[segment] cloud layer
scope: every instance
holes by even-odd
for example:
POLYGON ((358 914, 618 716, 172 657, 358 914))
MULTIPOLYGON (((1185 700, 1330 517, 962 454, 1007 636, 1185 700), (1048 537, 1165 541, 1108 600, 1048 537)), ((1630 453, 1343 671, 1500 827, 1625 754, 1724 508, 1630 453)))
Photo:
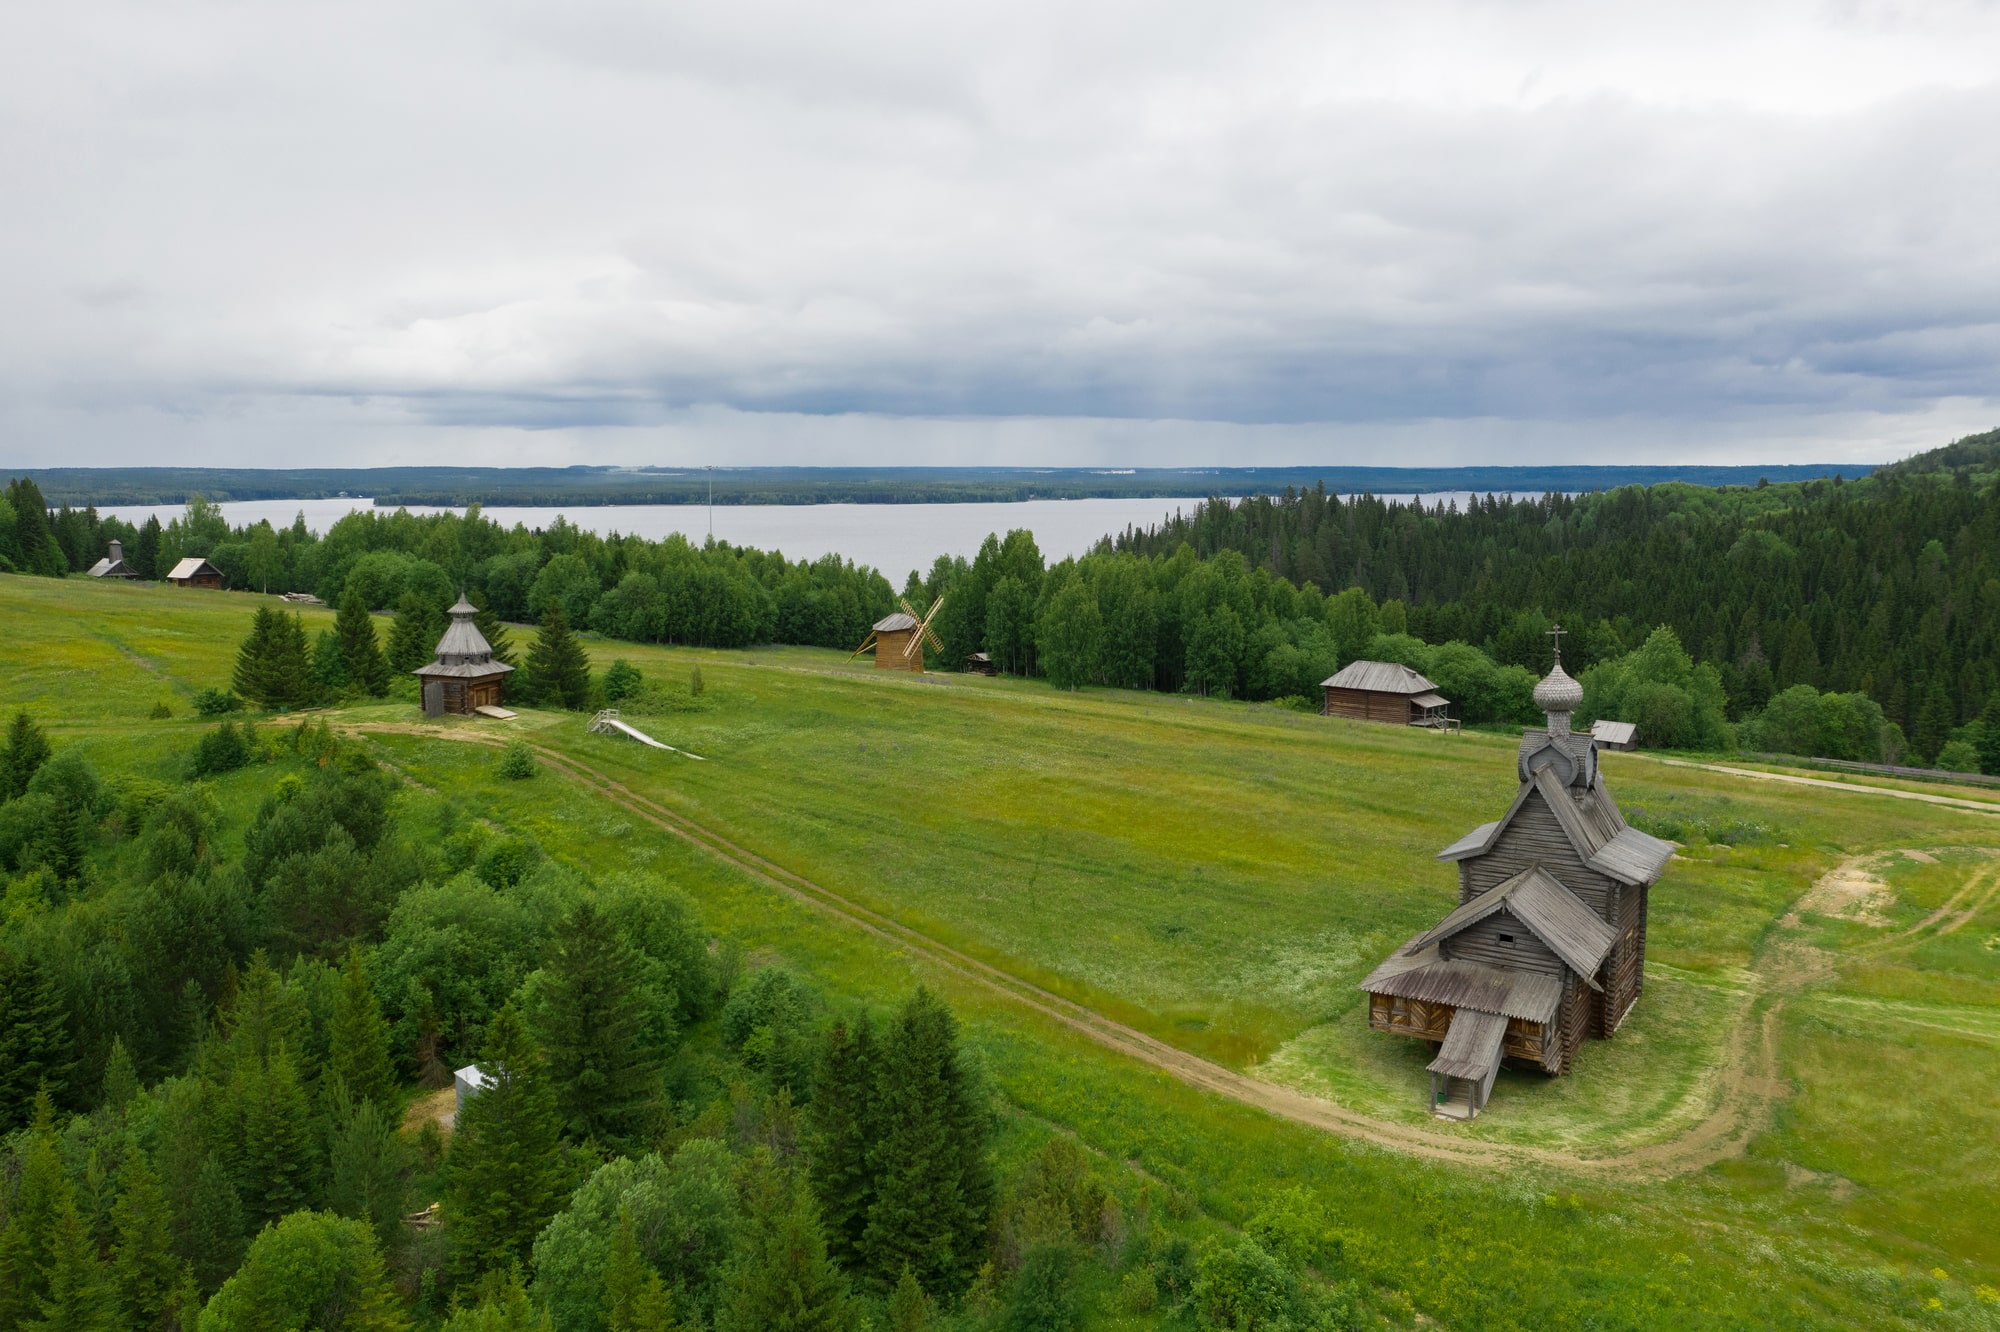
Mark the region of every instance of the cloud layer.
POLYGON ((1999 18, 1988 6, 1462 4, 809 4, 499 3, 56 5, 13 16, 0 59, 0 162, 11 184, 0 236, 0 463, 289 460, 394 461, 417 448, 475 445, 511 460, 1180 462, 1695 457, 1886 457, 1986 423, 2000 391, 1999 18))

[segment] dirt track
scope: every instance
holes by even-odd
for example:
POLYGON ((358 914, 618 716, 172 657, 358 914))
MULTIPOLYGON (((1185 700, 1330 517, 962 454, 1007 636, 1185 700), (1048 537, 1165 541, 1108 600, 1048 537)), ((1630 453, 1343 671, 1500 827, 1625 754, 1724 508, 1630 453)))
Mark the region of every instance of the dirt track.
MULTIPOLYGON (((1714 1107, 1700 1123, 1669 1139, 1597 1156, 1579 1156, 1574 1151, 1480 1141, 1450 1130, 1388 1121, 1243 1074, 1165 1043, 932 938, 806 879, 556 750, 533 746, 550 767, 595 790, 650 823, 724 860, 741 872, 1008 998, 1104 1046, 1196 1087, 1284 1118, 1348 1138, 1434 1160, 1488 1168, 1530 1165, 1595 1174, 1615 1171, 1629 1178, 1661 1178, 1687 1173, 1739 1154, 1769 1123, 1776 1104, 1791 1090, 1779 1075, 1780 1020, 1787 998, 1832 969, 1831 957, 1805 943, 1797 911, 1786 916, 1750 973, 1754 979, 1716 1075, 1714 1107)), ((497 746, 498 738, 413 724, 363 723, 344 730, 411 734, 497 746)), ((1857 857, 1833 873, 1844 873, 1864 857, 1857 857)))

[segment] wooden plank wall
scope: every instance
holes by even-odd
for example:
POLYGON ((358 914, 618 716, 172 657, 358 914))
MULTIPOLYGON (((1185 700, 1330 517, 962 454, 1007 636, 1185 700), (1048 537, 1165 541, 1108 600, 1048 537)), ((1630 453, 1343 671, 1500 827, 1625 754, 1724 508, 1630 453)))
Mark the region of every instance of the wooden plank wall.
POLYGON ((1468 900, 1539 863, 1608 922, 1616 924, 1614 900, 1619 882, 1584 865, 1540 791, 1532 792, 1488 853, 1460 863, 1462 868, 1462 900, 1468 900))
POLYGON ((1360 720, 1407 724, 1411 717, 1411 707, 1408 698, 1404 695, 1362 690, 1326 688, 1325 715, 1360 720))
POLYGON ((1566 968, 1560 958, 1516 917, 1503 908, 1440 944, 1440 956, 1512 969, 1533 971, 1560 977, 1566 968), (1511 936, 1511 941, 1502 941, 1501 935, 1511 936))

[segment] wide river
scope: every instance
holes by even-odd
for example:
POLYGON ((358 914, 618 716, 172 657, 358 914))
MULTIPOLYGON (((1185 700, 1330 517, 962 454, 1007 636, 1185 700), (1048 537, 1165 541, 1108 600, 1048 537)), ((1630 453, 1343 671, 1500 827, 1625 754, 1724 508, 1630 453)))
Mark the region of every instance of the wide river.
MULTIPOLYGON (((547 527, 560 512, 576 526, 601 534, 616 532, 656 539, 678 532, 699 544, 712 531, 716 538, 741 546, 780 551, 794 559, 814 559, 831 552, 878 569, 899 585, 912 568, 926 572, 939 554, 973 556, 986 535, 1026 527, 1049 562, 1083 554, 1101 538, 1132 526, 1153 527, 1178 511, 1192 511, 1198 500, 1104 498, 987 503, 774 505, 634 505, 483 508, 484 516, 508 526, 547 527)), ((374 507, 369 498, 227 502, 219 507, 232 526, 265 520, 283 527, 303 512, 308 529, 323 532, 347 512, 374 507)), ((113 506, 99 511, 138 524, 157 514, 163 524, 183 512, 180 505, 113 506)), ((1463 505, 1469 493, 1421 496, 1426 505, 1452 499, 1463 505)), ((460 511, 418 506, 410 506, 413 513, 460 511)), ((1405 503, 1411 496, 1384 496, 1405 503)))

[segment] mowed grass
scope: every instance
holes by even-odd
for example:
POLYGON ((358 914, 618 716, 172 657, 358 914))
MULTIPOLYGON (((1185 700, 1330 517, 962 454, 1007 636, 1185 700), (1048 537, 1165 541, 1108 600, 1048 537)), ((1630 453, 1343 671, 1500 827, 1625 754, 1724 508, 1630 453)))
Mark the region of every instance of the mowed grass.
MULTIPOLYGON (((654 677, 704 670, 706 710, 633 719, 661 739, 708 756, 705 764, 585 734, 580 717, 530 712, 510 725, 802 874, 1184 1046, 1259 1073, 1280 1073, 1388 1117, 1413 1117, 1425 1050, 1365 1031, 1352 984, 1387 951, 1455 901, 1452 870, 1430 859, 1437 848, 1503 810, 1514 789, 1511 740, 1405 734, 1249 706, 1106 692, 1061 695, 1034 681, 899 678, 811 650, 695 653, 591 642, 598 664, 623 655, 654 677)), ((689 890, 712 926, 759 957, 779 957, 846 999, 886 1005, 922 979, 949 993, 1001 1093, 1020 1116, 1073 1130, 1109 1163, 1131 1162, 1219 1224, 1241 1223, 1276 1184, 1298 1182, 1320 1194, 1358 1237, 1357 1265, 1450 1326, 1987 1325, 1973 1286, 2000 1284, 1993 1154, 2000 1073, 1992 1059, 1995 912, 1899 954, 1869 949, 1883 931, 1838 922, 1815 934, 1842 966, 1787 1013, 1783 1055, 1793 1094, 1744 1159, 1660 1185, 1531 1169, 1503 1175, 1447 1169, 1302 1129, 1173 1083, 743 876, 553 772, 518 785, 494 779, 489 749, 396 734, 370 743, 418 784, 411 801, 495 821, 594 873, 648 873, 689 890)), ((1672 1133, 1693 1113, 1752 965, 1811 879, 1847 855, 1883 848, 2000 845, 1992 818, 1945 808, 1740 779, 1615 754, 1606 775, 1624 805, 1726 799, 1774 831, 1757 847, 1687 849, 1654 892, 1647 996, 1618 1041, 1590 1047, 1569 1080, 1506 1075, 1478 1134, 1545 1145, 1672 1133)), ((0 577, 0 705, 24 703, 108 771, 128 762, 170 772, 196 723, 145 721, 154 700, 225 682, 256 597, 0 577)), ((1982 862, 1969 851, 1908 888, 1912 924, 1982 862)), ((381 705, 353 715, 412 722, 415 708, 381 705)))

